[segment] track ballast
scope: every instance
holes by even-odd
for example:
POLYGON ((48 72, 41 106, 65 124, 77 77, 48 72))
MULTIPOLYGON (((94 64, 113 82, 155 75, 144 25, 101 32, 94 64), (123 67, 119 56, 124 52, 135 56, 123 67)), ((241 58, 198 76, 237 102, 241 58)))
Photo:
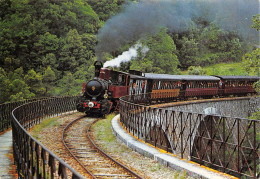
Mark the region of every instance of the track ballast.
POLYGON ((86 173, 93 178, 143 178, 137 174, 133 171, 122 164, 118 162, 99 148, 94 142, 91 138, 90 129, 91 131, 91 125, 99 119, 81 117, 74 120, 68 124, 66 126, 63 130, 62 136, 63 144, 67 150, 78 163, 82 167, 82 171, 78 171, 81 172, 86 173))

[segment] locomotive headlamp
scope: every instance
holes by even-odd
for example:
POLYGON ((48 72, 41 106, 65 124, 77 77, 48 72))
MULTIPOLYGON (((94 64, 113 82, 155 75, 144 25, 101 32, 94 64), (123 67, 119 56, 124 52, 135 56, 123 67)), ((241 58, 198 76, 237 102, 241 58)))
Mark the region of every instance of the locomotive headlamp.
POLYGON ((94 107, 94 103, 93 102, 89 102, 88 105, 90 108, 94 107))

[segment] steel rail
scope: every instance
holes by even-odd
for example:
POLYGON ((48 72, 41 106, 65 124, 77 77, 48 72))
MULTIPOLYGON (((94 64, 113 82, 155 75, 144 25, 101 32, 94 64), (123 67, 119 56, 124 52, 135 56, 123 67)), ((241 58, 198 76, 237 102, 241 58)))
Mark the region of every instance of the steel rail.
MULTIPOLYGON (((139 178, 142 179, 142 177, 124 165, 114 159, 97 146, 91 138, 89 133, 92 125, 96 123, 99 120, 97 119, 92 122, 91 122, 87 128, 87 134, 86 136, 90 143, 93 148, 104 157, 108 159, 112 162, 118 167, 122 169, 126 172, 130 174, 128 175, 131 176, 135 178, 139 178)), ((63 128, 62 137, 62 141, 66 149, 71 155, 86 172, 93 178, 97 178, 97 176, 90 171, 78 158, 70 149, 67 145, 65 141, 65 134, 68 128, 81 119, 85 117, 81 117, 72 121, 63 128)))
POLYGON ((112 157, 105 152, 95 144, 93 140, 91 138, 89 133, 93 124, 94 124, 99 120, 95 120, 92 124, 91 123, 87 130, 87 137, 91 143, 94 148, 100 153, 107 158, 118 165, 119 166, 121 167, 126 171, 132 174, 134 178, 135 177, 142 179, 144 177, 142 177, 126 166, 121 163, 117 161, 112 157))
POLYGON ((84 164, 82 164, 82 163, 73 153, 69 148, 66 143, 65 140, 65 136, 64 138, 65 134, 64 136, 66 130, 74 123, 79 120, 85 117, 84 115, 84 117, 80 117, 74 120, 68 124, 63 128, 62 137, 62 141, 66 149, 71 155, 78 163, 82 168, 84 168, 85 171, 95 179, 96 179, 95 175, 84 166, 84 164))

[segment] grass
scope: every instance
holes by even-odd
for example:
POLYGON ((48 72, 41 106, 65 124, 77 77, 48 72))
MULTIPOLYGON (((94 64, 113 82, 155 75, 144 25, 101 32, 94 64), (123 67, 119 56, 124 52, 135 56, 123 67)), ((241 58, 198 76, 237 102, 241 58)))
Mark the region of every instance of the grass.
POLYGON ((154 172, 160 170, 162 167, 160 163, 158 163, 154 165, 150 170, 152 172, 154 172))
MULTIPOLYGON (((208 66, 204 67, 201 68, 206 71, 206 75, 227 75, 244 76, 257 76, 257 74, 249 73, 243 68, 243 66, 242 62, 237 62, 235 63, 221 63, 208 66)), ((185 75, 186 75, 188 71, 183 71, 182 74, 185 75)))
POLYGON ((243 70, 243 66, 241 62, 236 62, 238 63, 222 63, 213 65, 206 67, 202 68, 207 72, 208 75, 237 75, 235 76, 243 75, 241 76, 248 75, 252 75, 254 74, 249 74, 244 68, 243 70))
POLYGON ((61 123, 57 122, 57 118, 51 118, 47 119, 43 121, 39 124, 34 126, 33 130, 32 131, 32 136, 38 140, 40 139, 38 133, 39 135, 39 133, 43 128, 55 126, 60 125, 60 124, 61 123))
POLYGON ((97 130, 97 139, 100 140, 104 141, 105 142, 114 142, 116 140, 115 137, 112 132, 111 127, 111 120, 114 118, 115 114, 109 114, 110 115, 106 116, 106 119, 104 120, 99 120, 94 126, 96 132, 97 130))

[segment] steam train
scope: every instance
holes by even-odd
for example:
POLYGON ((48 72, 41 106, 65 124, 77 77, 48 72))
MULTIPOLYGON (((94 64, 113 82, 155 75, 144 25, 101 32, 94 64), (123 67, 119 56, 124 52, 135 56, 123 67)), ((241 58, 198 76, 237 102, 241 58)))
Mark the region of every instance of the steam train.
POLYGON ((215 96, 222 96, 237 95, 239 96, 256 93, 252 84, 259 80, 260 78, 255 76, 212 76, 178 75, 159 74, 149 73, 143 73, 139 71, 131 70, 127 73, 105 68, 102 68, 103 64, 99 61, 95 61, 95 77, 83 85, 83 95, 77 104, 77 110, 80 112, 84 112, 88 114, 94 114, 94 113, 103 115, 118 109, 119 101, 119 97, 127 95, 135 95, 149 93, 152 100, 155 100, 159 98, 169 98, 182 99, 196 97, 209 98, 215 96))

